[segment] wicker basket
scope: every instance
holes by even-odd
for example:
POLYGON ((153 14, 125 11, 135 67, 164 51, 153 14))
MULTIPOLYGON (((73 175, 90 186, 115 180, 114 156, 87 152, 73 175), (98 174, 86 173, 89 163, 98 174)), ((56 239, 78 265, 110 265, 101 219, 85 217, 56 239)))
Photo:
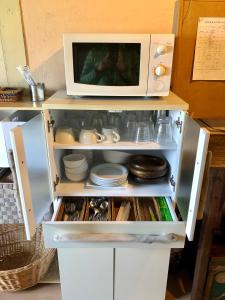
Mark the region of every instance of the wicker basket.
POLYGON ((34 236, 31 241, 27 241, 23 225, 0 225, 0 291, 16 291, 26 289, 37 284, 46 273, 54 257, 55 249, 45 249, 43 237, 42 228, 38 227, 34 236))
POLYGON ((4 87, 0 87, 0 102, 15 102, 20 99, 20 98, 22 94, 22 89, 16 88, 4 87))

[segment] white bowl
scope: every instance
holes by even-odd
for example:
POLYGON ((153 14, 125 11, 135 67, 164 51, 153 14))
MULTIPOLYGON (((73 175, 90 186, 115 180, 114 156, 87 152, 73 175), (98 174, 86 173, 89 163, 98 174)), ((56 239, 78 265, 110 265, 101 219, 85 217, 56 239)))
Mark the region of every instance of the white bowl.
POLYGON ((77 154, 83 154, 86 158, 89 165, 92 165, 93 161, 93 151, 91 150, 72 150, 72 153, 77 154))
POLYGON ((77 182, 84 180, 87 176, 88 172, 86 171, 79 174, 74 174, 66 172, 65 173, 67 178, 72 181, 77 182))
POLYGON ((85 156, 86 155, 80 154, 70 154, 65 156, 64 155, 63 160, 65 167, 70 168, 77 168, 79 167, 86 162, 87 164, 87 160, 85 156))
POLYGON ((87 172, 88 168, 88 165, 87 167, 81 168, 65 168, 65 172, 68 173, 75 175, 77 174, 78 175, 82 173, 87 172))
POLYGON ((69 169, 72 173, 74 171, 77 172, 82 172, 80 171, 88 169, 88 165, 87 161, 82 162, 79 166, 72 167, 69 167, 65 166, 65 169, 68 169, 69 172, 69 169))
POLYGON ((126 152, 118 151, 109 150, 105 150, 104 149, 103 154, 104 161, 109 163, 126 164, 128 162, 129 158, 132 154, 126 152))

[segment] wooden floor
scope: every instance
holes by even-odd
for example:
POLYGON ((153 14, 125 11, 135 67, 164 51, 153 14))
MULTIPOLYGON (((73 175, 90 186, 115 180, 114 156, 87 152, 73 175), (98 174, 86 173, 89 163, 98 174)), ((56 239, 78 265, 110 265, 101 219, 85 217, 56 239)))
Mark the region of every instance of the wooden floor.
MULTIPOLYGON (((0 300, 61 300, 60 284, 56 283, 42 283, 32 288, 28 289, 24 291, 13 293, 0 293, 0 300)), ((189 274, 185 271, 181 271, 175 275, 169 274, 167 286, 167 291, 165 300, 190 300, 189 294, 191 287, 191 279, 189 274)), ((52 264, 47 275, 43 280, 45 282, 59 282, 58 266, 57 259, 55 259, 52 264)), ((156 300, 154 299, 148 299, 151 300, 156 300)))
POLYGON ((39 285, 24 291, 13 293, 0 293, 0 299, 3 300, 61 300, 60 285, 58 284, 39 284, 39 285))
MULTIPOLYGON (((21 292, 11 293, 0 293, 0 299, 3 300, 54 300, 61 300, 60 288, 60 284, 40 284, 30 289, 21 292)), ((168 290, 165 300, 178 300, 176 299, 183 300, 187 300, 191 299, 187 296, 184 296, 180 298, 175 298, 168 290)))

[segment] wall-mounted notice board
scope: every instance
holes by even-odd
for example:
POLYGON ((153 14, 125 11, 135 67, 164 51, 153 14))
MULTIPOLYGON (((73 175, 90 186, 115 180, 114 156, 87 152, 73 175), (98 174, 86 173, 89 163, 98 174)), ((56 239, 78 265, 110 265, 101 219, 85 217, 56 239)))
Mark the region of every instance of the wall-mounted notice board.
POLYGON ((190 104, 190 113, 196 118, 225 118, 225 80, 193 80, 193 69, 195 54, 196 39, 197 35, 199 18, 213 17, 220 18, 225 18, 225 0, 180 0, 180 9, 178 31, 176 39, 172 85, 172 90, 190 104))

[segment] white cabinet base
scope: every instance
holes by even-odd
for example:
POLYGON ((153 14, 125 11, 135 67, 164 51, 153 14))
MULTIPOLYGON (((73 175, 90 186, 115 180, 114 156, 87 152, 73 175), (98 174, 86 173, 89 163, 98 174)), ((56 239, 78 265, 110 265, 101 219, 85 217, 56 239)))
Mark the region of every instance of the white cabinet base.
POLYGON ((62 296, 62 300, 72 300, 73 298, 77 300, 163 300, 165 299, 170 252, 170 248, 165 249, 161 248, 156 249, 124 248, 120 249, 106 248, 58 248, 58 255, 62 296))
POLYGON ((165 300, 167 280, 170 252, 170 248, 166 249, 145 249, 136 248, 132 249, 115 249, 115 299, 118 300, 165 300))
POLYGON ((69 248, 59 249, 58 250, 58 259, 59 263, 60 277, 62 296, 62 300, 70 300, 74 299, 79 300, 113 300, 113 272, 114 248, 102 249, 88 248, 84 249, 80 248, 73 249, 69 248))

